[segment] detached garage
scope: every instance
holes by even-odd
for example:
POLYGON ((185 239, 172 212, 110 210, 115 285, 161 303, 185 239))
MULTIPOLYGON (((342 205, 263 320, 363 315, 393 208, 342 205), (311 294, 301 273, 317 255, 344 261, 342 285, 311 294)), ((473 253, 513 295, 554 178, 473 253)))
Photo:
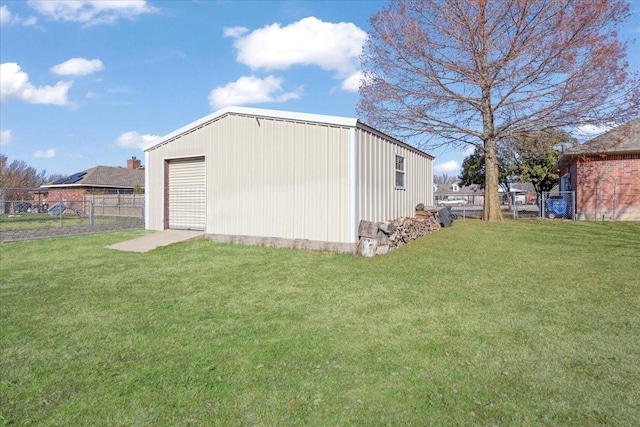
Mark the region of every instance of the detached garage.
POLYGON ((229 106, 154 141, 144 147, 146 169, 146 228, 151 230, 178 229, 204 230, 212 240, 345 251, 351 251, 357 241, 358 226, 361 219, 380 221, 413 215, 416 204, 432 201, 432 156, 350 118, 229 106))

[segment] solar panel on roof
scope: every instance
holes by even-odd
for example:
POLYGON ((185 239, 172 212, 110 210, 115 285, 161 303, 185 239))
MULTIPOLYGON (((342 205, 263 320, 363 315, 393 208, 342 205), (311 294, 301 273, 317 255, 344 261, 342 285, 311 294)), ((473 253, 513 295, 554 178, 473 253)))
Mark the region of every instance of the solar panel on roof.
POLYGON ((75 183, 82 179, 86 173, 87 172, 79 172, 64 178, 59 179, 53 182, 52 185, 71 184, 75 183))

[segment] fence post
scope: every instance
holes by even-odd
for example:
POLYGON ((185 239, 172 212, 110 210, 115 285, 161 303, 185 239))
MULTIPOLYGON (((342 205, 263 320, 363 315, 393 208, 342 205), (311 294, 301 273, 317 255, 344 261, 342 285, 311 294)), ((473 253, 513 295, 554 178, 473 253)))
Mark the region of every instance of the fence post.
POLYGON ((89 200, 89 225, 92 226, 94 225, 94 205, 93 200, 89 200))
POLYGON ((541 218, 545 219, 545 192, 541 192, 541 203, 540 207, 541 211, 541 218))
POLYGON ((64 210, 64 207, 61 194, 59 194, 59 205, 60 209, 59 210, 60 228, 64 227, 63 226, 63 221, 62 214, 64 210))

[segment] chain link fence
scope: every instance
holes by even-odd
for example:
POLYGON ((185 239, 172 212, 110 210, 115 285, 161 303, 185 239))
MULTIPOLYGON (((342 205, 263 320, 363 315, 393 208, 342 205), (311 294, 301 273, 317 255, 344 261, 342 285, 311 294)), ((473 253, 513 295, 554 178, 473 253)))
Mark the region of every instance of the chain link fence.
POLYGON ((542 205, 541 213, 543 218, 547 218, 551 219, 556 218, 561 218, 565 219, 576 220, 576 212, 575 205, 576 207, 575 191, 553 191, 551 192, 545 192, 541 193, 542 205))
POLYGON ((144 228, 144 194, 104 195, 88 195, 73 199, 50 200, 35 196, 29 197, 29 192, 25 190, 17 191, 2 191, 4 197, 0 198, 0 242, 5 242, 84 234, 89 234, 120 230, 144 228), (12 198, 17 199, 16 194, 20 195, 19 200, 7 200, 12 198))
MULTIPOLYGON (((575 191, 554 191, 542 193, 539 197, 535 197, 535 193, 530 194, 514 193, 507 194, 501 193, 501 209, 504 217, 510 217, 514 219, 557 218, 576 220, 576 207, 575 191)), ((440 207, 447 206, 461 218, 481 218, 482 216, 484 193, 474 195, 472 199, 465 194, 454 197, 447 197, 434 198, 434 203, 440 207)))

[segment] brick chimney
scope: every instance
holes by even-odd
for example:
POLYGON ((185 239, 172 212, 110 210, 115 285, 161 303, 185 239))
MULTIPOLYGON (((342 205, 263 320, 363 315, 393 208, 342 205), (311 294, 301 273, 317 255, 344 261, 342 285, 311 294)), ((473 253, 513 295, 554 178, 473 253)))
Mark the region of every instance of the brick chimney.
POLYGON ((132 157, 132 158, 127 160, 127 168, 130 169, 139 169, 141 165, 141 160, 135 158, 137 157, 133 156, 132 157))

